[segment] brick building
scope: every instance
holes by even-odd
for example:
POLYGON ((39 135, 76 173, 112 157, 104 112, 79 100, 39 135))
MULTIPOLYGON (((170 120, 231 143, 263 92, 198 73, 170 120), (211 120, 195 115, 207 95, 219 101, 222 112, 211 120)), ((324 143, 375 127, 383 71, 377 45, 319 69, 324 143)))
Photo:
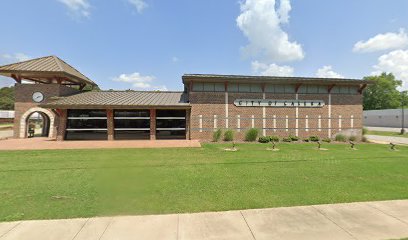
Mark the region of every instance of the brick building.
POLYGON ((27 136, 27 119, 34 112, 42 113, 47 122, 44 126, 43 135, 61 140, 100 140, 141 139, 190 139, 211 140, 213 132, 217 129, 230 129, 234 131, 237 140, 242 140, 246 131, 252 127, 260 130, 261 135, 276 135, 282 137, 292 135, 301 137, 316 136, 329 139, 339 133, 360 136, 362 128, 362 92, 370 81, 351 79, 344 79, 289 77, 187 74, 182 76, 184 91, 177 92, 157 91, 82 91, 86 85, 96 86, 96 84, 59 58, 51 56, 0 67, 0 74, 16 79, 16 98, 15 137, 23 138, 27 136), (38 84, 23 84, 23 79, 32 81, 38 84))

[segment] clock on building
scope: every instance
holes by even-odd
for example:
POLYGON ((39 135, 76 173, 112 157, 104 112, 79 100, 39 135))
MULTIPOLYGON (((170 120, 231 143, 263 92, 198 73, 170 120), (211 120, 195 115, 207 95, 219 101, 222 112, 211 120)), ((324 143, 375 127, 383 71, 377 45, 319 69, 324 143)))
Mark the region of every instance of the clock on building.
POLYGON ((38 103, 43 101, 44 100, 44 96, 43 93, 39 92, 34 92, 32 96, 33 101, 38 103))

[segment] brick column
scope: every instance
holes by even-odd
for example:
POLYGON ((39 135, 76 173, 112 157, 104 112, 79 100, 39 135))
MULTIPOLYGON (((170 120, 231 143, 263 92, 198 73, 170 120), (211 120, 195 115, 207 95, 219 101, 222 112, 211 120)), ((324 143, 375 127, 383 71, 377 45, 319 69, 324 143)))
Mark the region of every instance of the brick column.
POLYGON ((150 140, 156 140, 156 109, 150 109, 150 140))
POLYGON ((57 141, 64 141, 65 137, 67 122, 67 110, 65 109, 61 109, 63 110, 57 110, 59 114, 59 119, 57 129, 57 141))
POLYGON ((114 140, 114 117, 113 110, 111 109, 107 109, 107 128, 108 140, 110 141, 114 140))
POLYGON ((191 111, 192 110, 188 109, 186 111, 186 120, 185 118, 186 122, 186 139, 189 140, 191 139, 190 132, 190 117, 191 111))

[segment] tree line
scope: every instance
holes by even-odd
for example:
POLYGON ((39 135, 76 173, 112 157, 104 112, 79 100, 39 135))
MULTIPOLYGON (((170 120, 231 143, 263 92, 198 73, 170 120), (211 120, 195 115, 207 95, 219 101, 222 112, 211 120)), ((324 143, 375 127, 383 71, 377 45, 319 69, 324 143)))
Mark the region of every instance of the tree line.
MULTIPOLYGON (((363 94, 363 110, 370 110, 393 109, 400 108, 402 104, 407 107, 408 103, 408 94, 406 90, 401 92, 397 89, 401 87, 403 83, 401 80, 397 80, 392 73, 382 73, 381 75, 375 76, 370 76, 364 77, 364 80, 371 80, 376 83, 368 86, 365 90, 363 94)), ((14 86, 11 87, 5 87, 0 89, 0 110, 14 110, 14 86)), ((99 88, 92 89, 98 91, 99 88)), ((87 88, 84 90, 92 90, 87 88)))

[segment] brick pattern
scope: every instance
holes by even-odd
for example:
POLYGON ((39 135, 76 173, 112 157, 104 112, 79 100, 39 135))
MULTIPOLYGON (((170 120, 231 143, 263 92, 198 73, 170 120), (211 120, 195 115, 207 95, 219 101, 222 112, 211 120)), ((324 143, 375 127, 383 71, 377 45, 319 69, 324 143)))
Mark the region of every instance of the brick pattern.
POLYGON ((65 138, 66 133, 67 119, 67 110, 65 109, 61 109, 56 111, 59 113, 59 120, 57 130, 57 141, 63 141, 65 138))
POLYGON ((150 109, 150 140, 156 140, 156 109, 150 109))
POLYGON ((108 140, 112 141, 113 139, 114 141, 114 113, 112 109, 107 109, 107 128, 108 140))
MULTIPOLYGON (((265 119, 265 135, 276 135, 281 137, 285 137, 291 135, 297 135, 302 138, 313 136, 318 136, 322 138, 333 137, 340 132, 349 135, 361 135, 362 123, 362 95, 353 95, 331 94, 331 129, 329 129, 329 94, 298 94, 298 99, 303 100, 323 100, 326 105, 321 108, 298 108, 298 116, 296 119, 296 108, 285 108, 265 107, 265 118, 263 118, 263 107, 238 107, 233 104, 235 99, 263 99, 263 93, 228 93, 228 118, 226 116, 225 93, 190 92, 190 102, 192 106, 190 122, 191 139, 211 140, 214 130, 214 115, 217 115, 217 128, 226 129, 226 120, 228 120, 228 129, 234 129, 236 140, 243 140, 246 131, 252 127, 252 121, 255 128, 263 129, 263 123, 265 119), (200 117, 202 114, 202 128, 199 127, 200 117), (341 118, 341 130, 339 130, 339 115, 341 118), (353 127, 351 127, 351 116, 353 116, 353 127), (296 121, 298 126, 296 132, 296 121), (308 125, 306 129, 306 121, 308 125)), ((296 94, 279 94, 265 93, 265 99, 285 99, 292 100, 296 99, 296 94)), ((260 130, 260 135, 264 132, 260 130)))

